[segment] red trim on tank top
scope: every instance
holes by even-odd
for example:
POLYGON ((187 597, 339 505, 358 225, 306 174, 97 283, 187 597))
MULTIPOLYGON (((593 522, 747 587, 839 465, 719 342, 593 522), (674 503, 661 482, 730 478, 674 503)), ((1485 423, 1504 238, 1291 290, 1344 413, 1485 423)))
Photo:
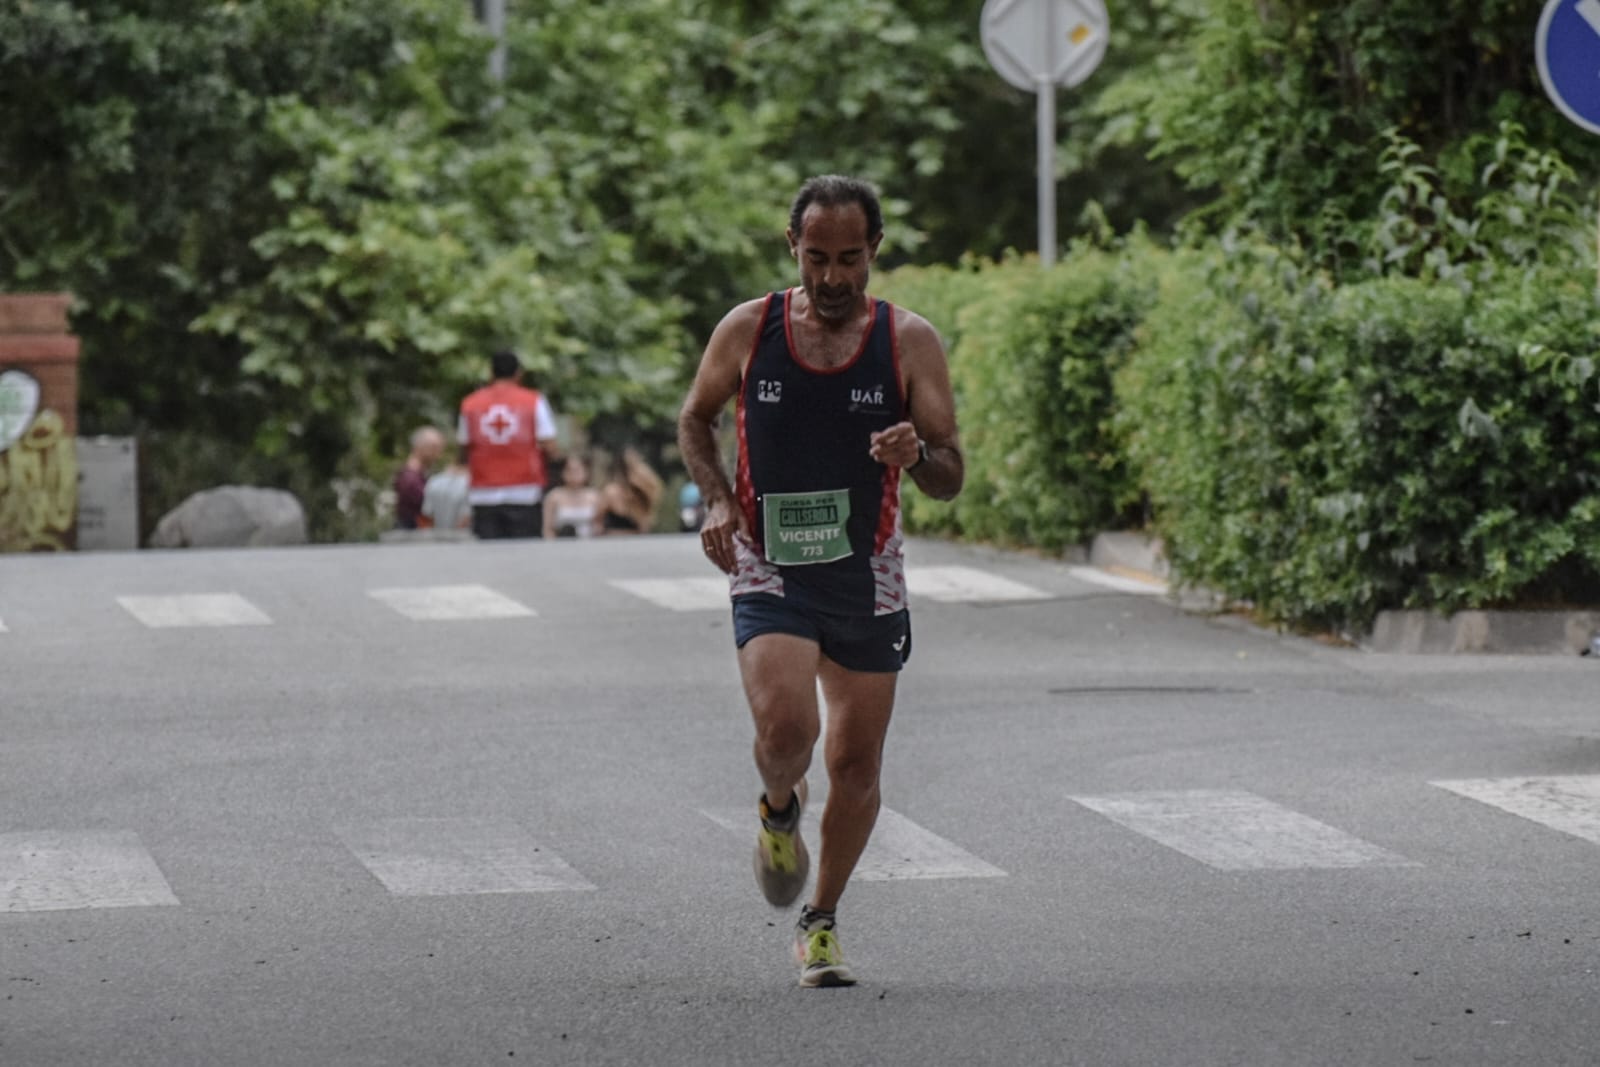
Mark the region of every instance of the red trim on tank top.
MULTIPOLYGON (((889 540, 894 534, 900 509, 899 487, 901 480, 901 467, 886 467, 882 479, 882 493, 880 511, 874 539, 874 555, 882 554, 889 540)), ((900 397, 900 417, 902 421, 909 416, 905 385, 901 368, 900 349, 895 321, 895 308, 890 302, 884 302, 884 308, 888 316, 888 326, 895 379, 900 397)))
POLYGON ((901 467, 886 467, 882 476, 881 500, 879 518, 874 537, 874 556, 880 555, 884 552, 889 540, 894 534, 900 509, 900 499, 899 490, 901 475, 901 467))
POLYGON ((900 416, 902 420, 909 418, 908 400, 901 365, 901 353, 895 321, 895 308, 893 304, 885 301, 883 305, 888 315, 888 329, 890 340, 893 369, 900 397, 900 416))
POLYGON ((759 323, 741 372, 740 388, 737 395, 736 412, 736 427, 738 446, 735 486, 735 501, 744 514, 748 524, 748 529, 754 533, 757 529, 753 483, 749 468, 749 452, 746 429, 746 394, 748 386, 750 368, 759 350, 774 293, 769 293, 764 299, 759 323))
POLYGON ((867 349, 876 320, 878 309, 878 301, 868 296, 869 305, 871 312, 856 352, 848 361, 835 368, 817 368, 806 364, 798 357, 790 322, 791 297, 795 290, 792 288, 785 291, 783 313, 786 347, 791 360, 799 367, 808 373, 820 375, 835 375, 850 369, 858 362, 867 349))

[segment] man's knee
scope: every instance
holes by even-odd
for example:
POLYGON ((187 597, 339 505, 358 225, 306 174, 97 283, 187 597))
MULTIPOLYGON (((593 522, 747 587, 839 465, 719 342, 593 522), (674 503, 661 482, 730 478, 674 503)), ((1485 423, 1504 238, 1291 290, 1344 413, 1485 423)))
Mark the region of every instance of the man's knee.
POLYGON ((881 768, 881 754, 874 752, 847 749, 840 751, 829 751, 826 761, 831 789, 857 796, 864 796, 874 793, 878 787, 881 768))
POLYGON ((764 753, 774 758, 791 758, 812 748, 819 735, 819 726, 814 720, 808 721, 804 715, 779 713, 757 714, 757 743, 764 753))

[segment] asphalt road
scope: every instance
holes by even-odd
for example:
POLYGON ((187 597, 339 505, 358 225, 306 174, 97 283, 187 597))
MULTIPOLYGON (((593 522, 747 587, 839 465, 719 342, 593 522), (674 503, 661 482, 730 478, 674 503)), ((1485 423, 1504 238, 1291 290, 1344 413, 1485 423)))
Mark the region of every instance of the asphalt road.
POLYGON ((725 606, 692 537, 579 543, 409 545, 0 558, 0 1064, 1056 1064, 1121 1065, 1593 1064, 1600 1061, 1600 663, 1581 658, 1383 658, 1186 614, 1161 598, 1107 588, 1056 562, 922 541, 911 545, 914 649, 891 734, 879 836, 840 908, 842 943, 862 982, 852 990, 799 990, 787 943, 794 914, 765 906, 748 871, 756 784, 725 606))

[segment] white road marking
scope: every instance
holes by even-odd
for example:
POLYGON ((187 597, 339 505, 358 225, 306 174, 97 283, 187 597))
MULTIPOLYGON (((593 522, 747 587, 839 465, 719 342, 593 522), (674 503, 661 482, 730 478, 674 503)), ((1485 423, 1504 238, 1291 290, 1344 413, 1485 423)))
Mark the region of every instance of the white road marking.
POLYGON ((1157 580, 1148 581, 1121 575, 1095 567, 1083 566, 1070 566, 1067 571, 1074 579, 1123 592, 1143 595, 1164 596, 1168 591, 1167 583, 1157 580))
POLYGON ((0 833, 0 911, 9 912, 175 905, 180 904, 154 860, 132 831, 41 832, 0 833))
POLYGON ((4 633, 8 632, 8 630, 4 623, 3 619, 0 619, 0 633, 4 633))
MULTIPOLYGON (((853 878, 868 881, 1005 877, 1005 872, 888 808, 882 808, 868 844, 855 869, 853 878)), ((757 825, 756 809, 753 802, 747 809, 702 809, 702 814, 727 830, 748 838, 753 846, 757 825)), ((803 831, 815 865, 819 844, 817 828, 821 812, 818 794, 812 793, 813 809, 805 816, 803 831)))
POLYGON ((417 621, 452 621, 528 617, 536 614, 533 610, 484 586, 466 585, 384 588, 368 590, 369 595, 402 615, 417 621))
POLYGON ((1248 792, 1225 790, 1196 790, 1071 797, 1075 801, 1123 826, 1212 867, 1223 870, 1249 870, 1383 866, 1417 866, 1411 861, 1248 792))
POLYGON ((153 628, 212 627, 251 625, 270 625, 273 620, 249 601, 236 593, 216 593, 161 596, 118 596, 117 602, 144 625, 153 628))
POLYGON ((728 610, 730 603, 729 581, 726 577, 711 576, 679 579, 646 579, 612 580, 609 584, 623 591, 672 611, 683 612, 706 610, 728 610))
MULTIPOLYGON (((910 594, 942 602, 1032 600, 1049 598, 1051 594, 977 569, 961 566, 907 567, 906 578, 910 594)), ((680 612, 727 610, 730 602, 727 578, 711 576, 679 579, 639 579, 613 580, 608 584, 669 610, 680 612)), ((1148 591, 1148 587, 1141 584, 1139 591, 1148 591)))
POLYGON ((1600 844, 1600 776, 1554 776, 1544 777, 1434 781, 1432 785, 1591 842, 1600 844))
POLYGON ((976 569, 962 566, 935 566, 906 569, 906 579, 909 592, 913 597, 923 597, 942 602, 1027 600, 1048 599, 1050 595, 1035 588, 976 569))
POLYGON ((595 890, 594 886, 553 852, 541 848, 519 826, 504 820, 461 818, 398 818, 340 827, 335 831, 348 848, 391 893, 400 896, 422 896, 595 890))

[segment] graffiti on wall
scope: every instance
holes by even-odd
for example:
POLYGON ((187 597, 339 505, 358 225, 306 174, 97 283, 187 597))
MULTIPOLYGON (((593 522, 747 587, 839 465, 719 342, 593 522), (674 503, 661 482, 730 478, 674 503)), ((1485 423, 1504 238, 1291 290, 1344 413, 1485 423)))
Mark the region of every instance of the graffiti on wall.
POLYGON ((68 546, 77 500, 77 467, 74 440, 66 432, 65 420, 54 410, 39 408, 40 386, 33 377, 11 369, 0 375, 0 552, 62 550, 68 546))

